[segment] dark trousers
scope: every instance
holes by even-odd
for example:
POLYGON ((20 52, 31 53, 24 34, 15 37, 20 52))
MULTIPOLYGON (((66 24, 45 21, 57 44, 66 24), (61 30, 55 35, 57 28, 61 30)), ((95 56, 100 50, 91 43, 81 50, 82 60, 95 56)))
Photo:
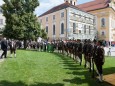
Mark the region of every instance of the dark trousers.
POLYGON ((103 74, 102 65, 103 64, 95 63, 96 65, 96 67, 100 75, 103 74))
POLYGON ((3 54, 5 59, 7 55, 7 49, 6 49, 2 51, 4 52, 2 53, 1 58, 3 57, 3 54))
POLYGON ((10 53, 13 54, 13 53, 16 54, 16 49, 10 49, 10 53))
POLYGON ((78 56, 80 60, 80 66, 82 62, 82 53, 80 52, 79 51, 78 56))

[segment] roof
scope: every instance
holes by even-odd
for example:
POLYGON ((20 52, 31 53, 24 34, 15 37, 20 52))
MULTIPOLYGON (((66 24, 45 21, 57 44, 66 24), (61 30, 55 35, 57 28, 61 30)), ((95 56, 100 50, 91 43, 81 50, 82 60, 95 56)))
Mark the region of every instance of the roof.
POLYGON ((64 3, 59 5, 52 8, 46 12, 40 15, 39 17, 41 17, 48 14, 61 10, 66 8, 69 7, 75 8, 81 10, 79 8, 74 5, 71 4, 67 2, 64 3))
POLYGON ((111 0, 96 0, 86 3, 78 5, 77 6, 78 8, 83 10, 87 12, 91 11, 105 8, 109 7, 109 4, 111 0))

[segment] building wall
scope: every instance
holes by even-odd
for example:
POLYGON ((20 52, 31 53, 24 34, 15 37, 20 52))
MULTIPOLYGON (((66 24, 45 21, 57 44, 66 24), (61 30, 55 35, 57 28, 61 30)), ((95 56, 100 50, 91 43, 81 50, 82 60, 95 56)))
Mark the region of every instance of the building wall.
POLYGON ((65 33, 67 26, 66 28, 67 24, 66 26, 66 20, 67 14, 66 16, 67 12, 66 14, 66 9, 65 9, 58 11, 44 16, 40 17, 39 20, 41 23, 43 29, 46 29, 46 26, 48 26, 48 38, 51 39, 59 39, 65 37, 66 33, 65 33), (61 23, 64 23, 64 34, 63 35, 60 33, 61 23), (57 34, 53 35, 53 25, 55 25, 55 31, 56 29, 55 33, 57 34), (65 17, 61 18, 61 13, 64 12, 64 16, 65 17), (53 15, 55 15, 55 20, 53 20, 53 15), (46 17, 48 17, 48 21, 46 23, 46 17))
POLYGON ((75 9, 70 7, 67 8, 47 15, 46 15, 39 18, 40 23, 41 21, 42 28, 46 29, 46 26, 48 26, 48 37, 51 39, 74 39, 72 38, 77 39, 92 39, 92 41, 95 37, 96 35, 95 31, 96 33, 96 29, 94 21, 95 20, 95 16, 93 15, 80 10, 75 9), (91 33, 84 33, 84 25, 88 26, 87 30, 89 31, 89 28, 91 31, 91 33), (62 36, 61 31, 61 23, 64 23, 64 33, 62 36), (56 35, 53 35, 53 25, 55 25, 56 29, 56 35), (73 23, 75 23, 75 32, 73 32, 73 23), (61 13, 64 12, 64 16, 65 17, 61 18, 61 13), (54 22, 53 17, 53 15, 55 15, 55 19, 56 18, 54 22), (48 16, 48 20, 46 23, 46 19, 48 16), (81 33, 79 33, 79 30, 81 30, 81 33), (85 21, 86 20, 88 21, 85 21), (90 25, 90 28, 89 27, 90 25))
POLYGON ((69 33, 68 34, 70 38, 81 39, 92 39, 93 40, 94 39, 96 35, 96 31, 97 31, 96 29, 96 25, 94 21, 95 21, 95 16, 91 14, 87 13, 83 11, 78 10, 71 8, 70 7, 69 14, 69 25, 70 25, 69 29, 69 33), (74 34, 73 32, 73 23, 77 24, 76 25, 74 34), (86 32, 84 32, 85 30, 86 28, 86 32), (89 32, 90 30, 90 34, 89 32))
POLYGON ((110 8, 110 41, 115 41, 115 11, 114 10, 110 8))
POLYGON ((1 7, 0 10, 0 30, 4 28, 5 22, 5 17, 3 15, 1 7))
POLYGON ((89 12, 91 13, 95 15, 96 15, 97 19, 96 23, 97 22, 98 38, 100 40, 105 40, 109 41, 110 39, 110 35, 111 35, 110 31, 111 33, 110 29, 111 31, 110 26, 110 20, 111 22, 110 17, 110 8, 106 8, 104 9, 96 10, 89 12), (100 25, 102 24, 101 20, 102 20, 103 17, 105 20, 105 26, 100 25), (102 35, 102 32, 105 32, 105 35, 102 35))

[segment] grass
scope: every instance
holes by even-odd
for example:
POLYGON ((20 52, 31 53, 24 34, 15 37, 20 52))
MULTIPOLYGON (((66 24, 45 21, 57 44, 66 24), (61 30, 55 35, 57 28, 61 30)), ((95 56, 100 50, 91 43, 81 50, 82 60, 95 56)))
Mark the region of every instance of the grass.
MULTIPOLYGON (((0 86, 112 86, 105 82, 101 84, 99 83, 98 83, 96 79, 92 79, 90 74, 87 69, 84 69, 83 65, 81 66, 68 57, 55 53, 48 53, 42 52, 30 51, 18 50, 17 53, 17 58, 7 58, 4 62, 0 63, 0 86)), ((113 58, 107 57, 106 60, 104 67, 104 73, 105 75, 115 73, 115 58, 113 58)))

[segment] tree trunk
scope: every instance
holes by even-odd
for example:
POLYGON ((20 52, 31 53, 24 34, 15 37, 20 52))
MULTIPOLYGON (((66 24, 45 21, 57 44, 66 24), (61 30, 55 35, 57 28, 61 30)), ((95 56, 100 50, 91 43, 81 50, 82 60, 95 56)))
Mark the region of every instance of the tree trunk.
POLYGON ((27 41, 28 40, 24 39, 24 49, 28 48, 27 47, 27 41))

